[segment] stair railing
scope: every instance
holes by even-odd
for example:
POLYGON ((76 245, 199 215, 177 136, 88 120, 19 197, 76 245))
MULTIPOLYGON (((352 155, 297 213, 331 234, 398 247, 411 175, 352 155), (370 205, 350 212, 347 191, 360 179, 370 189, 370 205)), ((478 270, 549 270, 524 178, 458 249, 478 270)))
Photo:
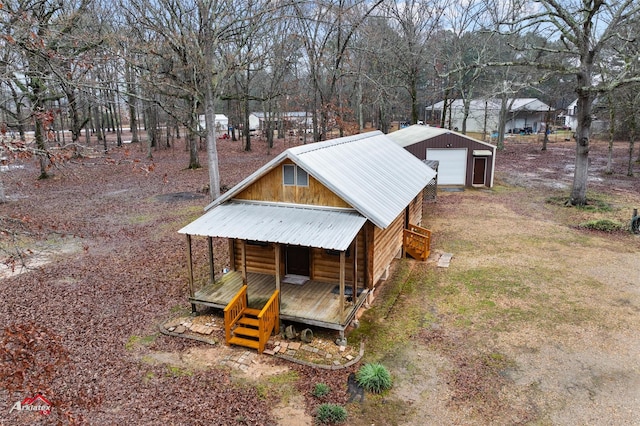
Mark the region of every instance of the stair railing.
POLYGON ((243 285, 239 291, 224 309, 225 336, 227 345, 231 338, 231 331, 236 323, 242 316, 244 309, 248 306, 247 291, 247 286, 243 285))
POLYGON ((415 225, 410 224, 403 232, 403 245, 406 251, 414 257, 418 257, 422 260, 426 260, 430 254, 431 236, 431 231, 425 228, 415 225))
POLYGON ((279 291, 275 289, 275 291, 258 315, 259 325, 259 343, 258 354, 262 353, 272 333, 272 332, 279 333, 279 291))

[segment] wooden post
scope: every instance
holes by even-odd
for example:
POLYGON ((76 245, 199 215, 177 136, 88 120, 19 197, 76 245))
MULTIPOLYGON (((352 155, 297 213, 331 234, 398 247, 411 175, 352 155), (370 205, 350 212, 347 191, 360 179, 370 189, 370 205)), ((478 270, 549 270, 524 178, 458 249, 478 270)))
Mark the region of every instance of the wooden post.
POLYGON ((364 275, 365 277, 365 284, 368 289, 372 289, 375 284, 373 281, 374 271, 374 236, 375 230, 371 222, 367 222, 364 227, 365 235, 364 241, 365 241, 364 247, 365 265, 364 275))
POLYGON ((232 237, 228 239, 229 245, 229 259, 230 269, 231 271, 235 271, 237 270, 236 266, 235 257, 235 241, 232 237))
POLYGON ((214 257, 213 248, 213 240, 209 235, 208 240, 208 252, 210 271, 210 283, 214 283, 215 281, 214 257))
POLYGON ((275 258, 275 279, 276 289, 278 292, 278 306, 281 306, 281 272, 280 268, 281 260, 281 244, 275 242, 274 246, 275 258))
POLYGON ((358 237, 357 235, 352 244, 351 254, 352 256, 353 282, 352 293, 352 300, 355 306, 357 298, 357 292, 358 284, 357 286, 358 276, 358 267, 357 269, 358 261, 358 254, 357 250, 358 242, 357 244, 358 237))
POLYGON ((340 308, 341 318, 344 319, 345 299, 345 274, 346 252, 341 250, 340 255, 340 271, 339 275, 340 297, 340 308))
MULTIPOLYGON (((190 298, 193 298, 195 294, 194 283, 193 269, 192 260, 192 253, 191 236, 188 234, 186 234, 187 244, 187 264, 188 272, 189 290, 189 294, 190 298)), ((196 307, 194 303, 191 303, 192 311, 194 314, 196 311, 196 307)))
POLYGON ((247 278, 246 257, 246 240, 241 240, 241 270, 243 282, 243 285, 247 285, 247 278))

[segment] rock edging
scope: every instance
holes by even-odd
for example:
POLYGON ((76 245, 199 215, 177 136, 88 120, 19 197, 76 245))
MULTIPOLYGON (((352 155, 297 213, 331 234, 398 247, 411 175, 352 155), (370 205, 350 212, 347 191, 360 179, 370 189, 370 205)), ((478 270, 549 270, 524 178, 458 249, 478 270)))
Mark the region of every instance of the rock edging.
MULTIPOLYGON (((343 364, 334 364, 332 365, 315 363, 310 361, 299 359, 289 355, 278 353, 270 353, 266 350, 263 354, 275 357, 299 364, 316 368, 330 370, 336 370, 348 368, 360 361, 364 355, 364 341, 361 341, 359 351, 357 356, 343 364)), ((158 330, 163 334, 169 336, 186 338, 213 345, 219 344, 220 343, 216 340, 191 334, 178 333, 168 330, 165 326, 165 322, 158 323, 158 330)))

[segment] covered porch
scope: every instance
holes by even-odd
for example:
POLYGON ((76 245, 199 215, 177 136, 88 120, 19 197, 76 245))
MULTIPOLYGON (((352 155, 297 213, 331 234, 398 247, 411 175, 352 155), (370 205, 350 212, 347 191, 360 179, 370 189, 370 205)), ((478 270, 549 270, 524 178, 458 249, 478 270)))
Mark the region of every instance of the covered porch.
MULTIPOLYGON (((308 280, 302 284, 287 283, 285 279, 280 282, 280 311, 279 315, 281 320, 341 331, 341 335, 354 318, 358 310, 366 300, 368 290, 361 287, 356 289, 357 297, 353 299, 353 287, 348 285, 344 289, 344 296, 340 298, 340 285, 336 282, 325 282, 314 280, 308 280)), ((210 282, 193 292, 189 299, 192 304, 224 309, 243 286, 243 277, 241 271, 230 271, 214 282, 210 282)), ((247 272, 247 293, 249 307, 259 309, 267 302, 276 289, 276 279, 275 275, 251 272, 247 272)))

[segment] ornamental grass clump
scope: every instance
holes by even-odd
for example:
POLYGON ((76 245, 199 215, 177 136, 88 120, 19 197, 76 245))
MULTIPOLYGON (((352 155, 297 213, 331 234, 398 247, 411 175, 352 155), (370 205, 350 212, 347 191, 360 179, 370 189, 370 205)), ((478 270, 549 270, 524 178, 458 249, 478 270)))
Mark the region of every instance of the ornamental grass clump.
POLYGON ((316 414, 316 419, 319 423, 324 424, 336 424, 341 423, 345 421, 347 417, 347 413, 345 408, 337 404, 325 403, 317 407, 316 414))
POLYGON ((312 395, 318 398, 325 396, 330 393, 330 388, 327 384, 323 383, 317 383, 314 387, 313 392, 312 390, 312 395))
POLYGON ((361 367, 356 374, 356 380, 361 387, 370 392, 375 393, 380 393, 392 387, 392 380, 389 372, 382 364, 376 363, 368 363, 361 367))

